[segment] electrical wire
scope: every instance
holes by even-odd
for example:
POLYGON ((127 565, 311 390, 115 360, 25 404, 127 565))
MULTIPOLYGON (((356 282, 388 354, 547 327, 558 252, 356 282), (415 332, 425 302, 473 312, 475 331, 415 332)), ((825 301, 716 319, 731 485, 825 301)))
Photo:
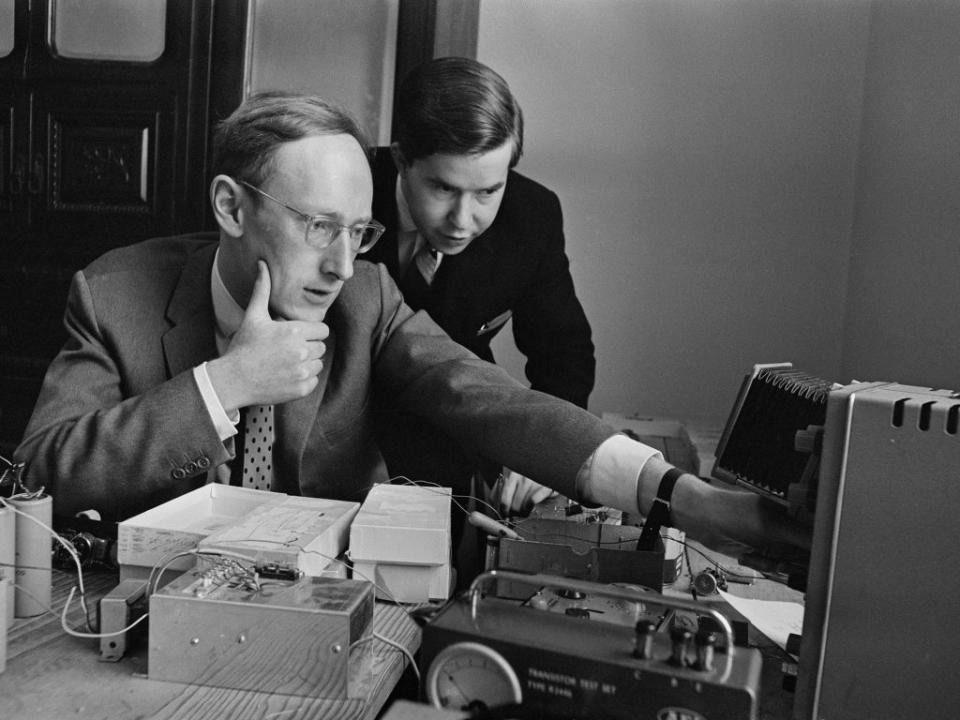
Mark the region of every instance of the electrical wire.
MULTIPOLYGON (((0 497, 0 504, 11 509, 14 513, 30 520, 47 532, 52 538, 60 543, 76 565, 77 571, 77 581, 80 594, 79 599, 80 605, 84 613, 85 620, 88 630, 93 631, 89 616, 89 611, 86 601, 82 564, 74 547, 52 528, 40 520, 22 511, 4 498, 0 497)), ((43 494, 44 488, 40 489, 34 493, 26 492, 13 495, 8 499, 30 499, 43 494)))

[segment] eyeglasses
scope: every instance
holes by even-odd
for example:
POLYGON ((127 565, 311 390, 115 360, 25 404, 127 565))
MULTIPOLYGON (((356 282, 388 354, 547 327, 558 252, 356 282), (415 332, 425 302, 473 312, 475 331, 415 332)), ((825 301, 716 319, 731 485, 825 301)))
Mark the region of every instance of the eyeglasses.
POLYGON ((363 253, 371 249, 385 231, 386 227, 375 221, 350 225, 343 225, 328 215, 322 214, 311 215, 291 206, 250 183, 239 179, 239 183, 300 216, 305 221, 305 244, 316 250, 323 250, 332 243, 342 230, 346 230, 350 241, 351 250, 355 253, 363 253))

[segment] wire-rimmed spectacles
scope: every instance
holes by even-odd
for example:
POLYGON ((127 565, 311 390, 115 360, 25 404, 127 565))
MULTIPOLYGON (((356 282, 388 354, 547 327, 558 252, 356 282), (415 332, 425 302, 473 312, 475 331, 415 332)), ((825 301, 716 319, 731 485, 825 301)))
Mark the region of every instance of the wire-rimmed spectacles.
POLYGON ((245 180, 239 180, 239 183, 296 214, 304 220, 305 226, 304 240, 307 245, 316 250, 323 250, 332 243, 342 230, 346 230, 352 251, 356 253, 363 253, 371 249, 387 228, 375 220, 365 223, 350 225, 342 224, 327 214, 308 214, 284 202, 245 180))

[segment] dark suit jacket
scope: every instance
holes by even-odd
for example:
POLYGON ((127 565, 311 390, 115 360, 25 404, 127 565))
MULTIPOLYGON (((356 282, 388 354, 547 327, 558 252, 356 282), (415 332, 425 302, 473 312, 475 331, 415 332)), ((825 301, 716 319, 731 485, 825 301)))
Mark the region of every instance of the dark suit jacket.
MULTIPOLYGON (((493 360, 490 342, 512 315, 515 343, 527 359, 525 371, 531 387, 585 407, 594 382, 595 362, 590 327, 575 293, 565 252, 560 203, 554 192, 511 170, 499 212, 490 227, 461 253, 443 258, 431 288, 430 301, 424 309, 455 340, 486 360, 493 360)), ((377 414, 378 431, 390 474, 451 486, 456 494, 470 494, 472 477, 478 468, 489 483, 499 470, 497 459, 478 455, 451 438, 445 429, 387 406, 377 414)), ((396 169, 388 148, 378 148, 374 164, 374 217, 388 228, 366 259, 384 264, 394 278, 399 280, 398 215, 396 203, 396 169)))
MULTIPOLYGON (((565 252, 560 202, 554 192, 511 170, 498 216, 490 227, 462 253, 444 258, 435 277, 427 312, 452 338, 486 360, 493 360, 490 343, 512 313, 514 338, 518 349, 527 357, 525 371, 531 387, 585 407, 594 384, 595 362, 590 327, 574 289, 565 252)), ((388 148, 378 148, 374 165, 374 217, 388 229, 365 259, 385 264, 395 280, 399 280, 397 221, 395 190, 397 173, 388 148)))
MULTIPOLYGON (((65 317, 69 340, 50 366, 34 412, 16 457, 27 462, 26 480, 32 488, 43 484, 54 497, 55 512, 68 515, 85 508, 96 508, 107 518, 122 519, 214 479, 214 467, 231 459, 209 418, 191 369, 216 355, 213 312, 209 289, 216 239, 210 234, 152 240, 110 252, 73 277, 65 317)), ((529 392, 492 364, 480 360, 447 337, 425 314, 410 311, 383 267, 361 261, 326 317, 330 331, 321 380, 312 395, 276 407, 275 471, 283 492, 343 499, 361 500, 371 485, 386 478, 371 418, 374 397, 385 397, 405 411, 432 420, 463 444, 575 497, 575 478, 582 463, 613 430, 586 412, 541 393, 529 392)))

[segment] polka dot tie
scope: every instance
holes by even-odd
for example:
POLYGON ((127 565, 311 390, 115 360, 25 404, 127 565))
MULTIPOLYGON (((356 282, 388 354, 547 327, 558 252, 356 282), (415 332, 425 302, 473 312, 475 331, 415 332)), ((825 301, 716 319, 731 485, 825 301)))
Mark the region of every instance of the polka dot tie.
POLYGON ((274 417, 272 405, 256 405, 247 407, 243 443, 243 456, 242 487, 260 490, 271 490, 273 477, 272 452, 274 433, 274 417))

